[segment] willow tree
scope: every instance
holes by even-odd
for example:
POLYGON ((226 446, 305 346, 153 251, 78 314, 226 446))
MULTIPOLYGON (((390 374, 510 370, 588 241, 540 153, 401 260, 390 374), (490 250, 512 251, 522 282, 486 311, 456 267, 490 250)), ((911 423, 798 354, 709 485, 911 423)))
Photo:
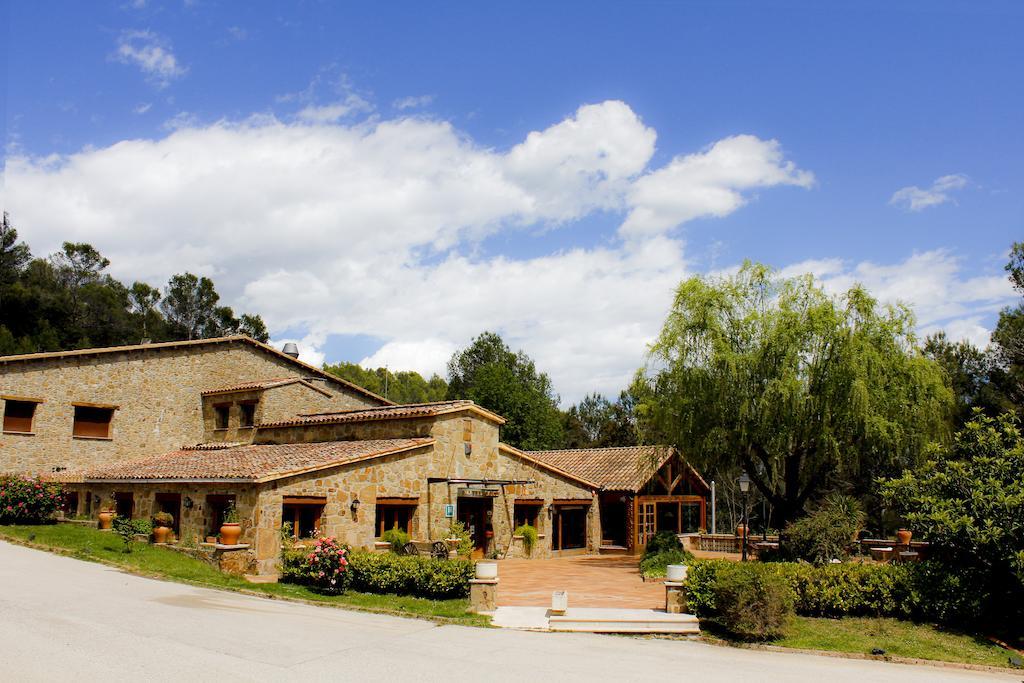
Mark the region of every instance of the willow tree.
POLYGON ((691 278, 679 284, 672 307, 638 382, 643 397, 637 411, 648 430, 672 441, 698 465, 714 469, 744 468, 774 509, 777 523, 799 517, 807 503, 828 487, 868 481, 918 463, 927 443, 946 438, 953 399, 939 366, 916 350, 912 314, 905 306, 881 306, 857 285, 838 298, 827 295, 809 276, 784 279, 765 266, 747 262, 733 277, 691 278))

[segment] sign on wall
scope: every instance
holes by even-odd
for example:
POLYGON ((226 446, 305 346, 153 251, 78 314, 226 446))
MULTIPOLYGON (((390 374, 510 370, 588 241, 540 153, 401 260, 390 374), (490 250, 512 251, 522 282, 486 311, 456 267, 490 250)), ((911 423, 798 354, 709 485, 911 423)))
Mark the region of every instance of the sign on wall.
POLYGON ((464 488, 458 490, 458 497, 477 498, 490 498, 497 497, 499 493, 498 489, 486 488, 464 488))
POLYGON ((446 518, 453 518, 455 513, 455 506, 452 504, 446 504, 444 507, 444 514, 446 518))

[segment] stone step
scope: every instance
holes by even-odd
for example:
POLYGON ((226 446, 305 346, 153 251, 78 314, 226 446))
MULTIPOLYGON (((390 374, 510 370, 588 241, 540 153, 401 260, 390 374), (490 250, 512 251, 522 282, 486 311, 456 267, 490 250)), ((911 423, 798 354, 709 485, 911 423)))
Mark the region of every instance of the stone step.
POLYGON ((548 630, 555 631, 610 633, 666 633, 696 635, 700 633, 699 620, 692 614, 669 614, 660 610, 588 608, 570 608, 562 615, 549 615, 548 620, 548 630))
POLYGON ((623 555, 628 554, 628 548, 624 546, 614 545, 601 545, 599 548, 599 554, 604 555, 623 555))

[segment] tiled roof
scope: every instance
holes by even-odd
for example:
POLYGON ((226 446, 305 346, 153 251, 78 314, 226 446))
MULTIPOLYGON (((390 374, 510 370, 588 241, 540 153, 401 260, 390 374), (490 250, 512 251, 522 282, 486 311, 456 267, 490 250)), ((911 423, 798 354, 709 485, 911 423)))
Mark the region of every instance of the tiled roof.
POLYGON ((499 424, 504 424, 504 418, 481 407, 469 400, 455 400, 429 403, 395 405, 326 413, 303 414, 299 418, 259 424, 257 428, 269 428, 352 422, 429 417, 468 410, 481 415, 499 424))
POLYGON ((262 482, 422 447, 434 443, 430 438, 400 439, 259 445, 246 445, 213 449, 211 444, 182 449, 154 457, 97 468, 84 472, 85 481, 136 481, 159 480, 193 481, 197 480, 262 482))
POLYGON ((321 369, 292 357, 268 345, 257 341, 245 335, 231 336, 194 340, 150 343, 146 344, 103 347, 66 351, 0 356, 0 365, 114 353, 137 353, 186 347, 209 346, 219 344, 241 343, 250 345, 261 351, 293 364, 305 372, 330 381, 387 405, 393 405, 393 402, 348 381, 331 374, 321 369))
POLYGON ((313 385, 307 381, 299 377, 283 377, 277 378, 251 381, 202 391, 201 395, 206 396, 239 392, 246 391, 253 391, 270 389, 295 383, 300 383, 319 392, 326 393, 321 389, 313 385))
MULTIPOLYGON (((528 451, 525 455, 587 481, 604 490, 629 491, 639 491, 675 451, 670 446, 638 446, 626 447, 541 451, 528 451)), ((704 482, 692 467, 687 466, 700 482, 704 482)))

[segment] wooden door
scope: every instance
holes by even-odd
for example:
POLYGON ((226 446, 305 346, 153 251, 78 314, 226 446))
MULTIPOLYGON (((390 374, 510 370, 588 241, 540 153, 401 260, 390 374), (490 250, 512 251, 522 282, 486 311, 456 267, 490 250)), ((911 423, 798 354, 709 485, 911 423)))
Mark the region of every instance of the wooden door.
POLYGON ((656 503, 652 502, 641 502, 638 507, 638 541, 640 546, 646 546, 649 540, 655 535, 657 526, 656 509, 656 503))

